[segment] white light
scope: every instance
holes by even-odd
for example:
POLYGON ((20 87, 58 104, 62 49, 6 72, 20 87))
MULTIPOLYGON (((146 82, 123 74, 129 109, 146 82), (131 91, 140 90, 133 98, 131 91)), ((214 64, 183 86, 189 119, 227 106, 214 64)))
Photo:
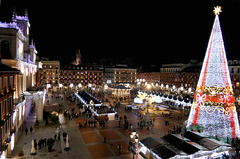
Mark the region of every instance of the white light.
POLYGON ((190 93, 192 89, 191 90, 191 86, 188 90, 189 94, 190 93))
POLYGON ((138 104, 142 104, 143 102, 143 100, 137 97, 135 98, 134 99, 134 103, 138 104))
POLYGON ((29 72, 28 71, 28 67, 26 67, 26 75, 27 77, 29 72))
POLYGON ((150 89, 151 87, 151 85, 149 83, 147 86, 147 89, 150 89))
POLYGON ((23 112, 22 113, 24 117, 25 111, 25 105, 23 105, 23 110, 22 108, 23 112))
POLYGON ((161 97, 160 96, 156 96, 154 99, 154 102, 158 103, 162 103, 163 102, 161 97))
POLYGON ((82 86, 82 84, 79 83, 78 86, 80 89, 82 86))
POLYGON ((59 86, 61 89, 63 85, 60 83, 59 86))
POLYGON ((24 70, 24 66, 25 65, 21 64, 20 70, 23 75, 25 71, 24 70))
POLYGON ((104 89, 108 89, 108 85, 106 83, 104 86, 104 89))
POLYGON ((70 87, 73 87, 73 83, 72 84, 71 82, 70 87))
POLYGON ((172 88, 175 89, 176 88, 174 84, 172 88))
POLYGON ((15 123, 16 115, 16 111, 14 111, 12 121, 13 119, 13 125, 15 123))
POLYGON ((19 109, 19 122, 21 120, 22 114, 22 106, 20 106, 19 109))
POLYGON ((5 159, 5 151, 3 151, 1 157, 1 159, 5 159))
POLYGON ((51 84, 47 84, 47 88, 51 88, 51 84))
POLYGON ((15 139, 14 135, 15 137, 14 132, 11 136, 11 150, 13 150, 15 145, 14 142, 15 142, 14 139, 15 139))
POLYGON ((92 87, 92 84, 88 83, 90 84, 87 86, 92 87))
POLYGON ((140 149, 140 151, 142 151, 146 156, 147 150, 148 149, 144 146, 143 145, 140 149))
POLYGON ((179 89, 182 91, 185 89, 182 87, 179 89))

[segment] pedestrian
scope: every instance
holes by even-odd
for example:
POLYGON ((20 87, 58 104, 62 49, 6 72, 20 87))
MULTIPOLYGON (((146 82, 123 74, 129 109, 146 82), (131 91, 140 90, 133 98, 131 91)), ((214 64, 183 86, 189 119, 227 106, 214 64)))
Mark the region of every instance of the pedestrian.
POLYGON ((58 133, 58 140, 60 140, 60 130, 58 133))
POLYGON ((28 129, 26 127, 25 130, 26 136, 28 132, 28 129))
POLYGON ((54 138, 56 142, 57 135, 55 133, 54 138))
POLYGON ((37 149, 37 142, 35 138, 34 140, 34 147, 36 151, 37 149))
POLYGON ((46 147, 47 140, 46 139, 45 137, 43 143, 44 143, 44 147, 46 147))
POLYGON ((41 141, 40 139, 41 147, 44 147, 44 139, 41 139, 41 141))
POLYGON ((118 145, 119 155, 121 154, 122 145, 120 144, 118 145))
POLYGON ((42 145, 41 144, 41 140, 39 140, 38 143, 39 150, 40 150, 42 145))
POLYGON ((31 125, 30 130, 31 135, 33 130, 32 126, 31 125))
POLYGON ((132 142, 130 140, 128 148, 129 152, 131 151, 132 147, 132 142))

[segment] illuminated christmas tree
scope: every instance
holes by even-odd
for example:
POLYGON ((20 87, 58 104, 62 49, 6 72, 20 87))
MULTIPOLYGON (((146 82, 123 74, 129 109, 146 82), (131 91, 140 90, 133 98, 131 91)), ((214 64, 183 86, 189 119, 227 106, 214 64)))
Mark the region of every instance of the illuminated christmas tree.
POLYGON ((240 137, 238 117, 236 110, 232 87, 226 55, 222 35, 219 19, 219 14, 221 11, 221 7, 214 7, 215 18, 207 49, 203 63, 202 68, 197 86, 196 91, 188 120, 187 127, 191 130, 197 130, 204 135, 212 137, 225 138, 233 138, 240 137))

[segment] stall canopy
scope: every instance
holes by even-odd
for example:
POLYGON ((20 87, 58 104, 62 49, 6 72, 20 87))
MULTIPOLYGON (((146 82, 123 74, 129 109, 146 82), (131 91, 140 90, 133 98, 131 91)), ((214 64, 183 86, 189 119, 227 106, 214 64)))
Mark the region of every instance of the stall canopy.
MULTIPOLYGON (((149 150, 151 154, 157 158, 163 158, 188 157, 192 156, 193 158, 196 157, 204 156, 208 155, 212 155, 217 151, 221 150, 223 152, 227 151, 229 149, 230 145, 221 143, 219 141, 202 136, 194 132, 192 132, 188 131, 184 133, 184 137, 183 137, 179 134, 171 134, 158 138, 150 137, 140 140, 140 145, 145 148, 143 149, 147 149, 149 150)), ((147 153, 143 153, 141 154, 145 154, 147 153)), ((148 157, 150 156, 146 156, 144 157, 148 157)))

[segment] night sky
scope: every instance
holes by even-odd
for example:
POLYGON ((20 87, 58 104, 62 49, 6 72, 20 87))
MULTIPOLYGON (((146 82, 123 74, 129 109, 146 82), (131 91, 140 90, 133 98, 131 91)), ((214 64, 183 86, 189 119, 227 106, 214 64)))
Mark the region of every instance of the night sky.
POLYGON ((127 59, 137 64, 157 64, 177 62, 187 62, 191 59, 203 60, 211 31, 214 20, 213 8, 217 5, 222 5, 223 11, 220 15, 220 20, 228 59, 239 59, 240 15, 240 0, 183 0, 179 1, 175 0, 157 1, 156 3, 144 1, 136 1, 132 2, 126 1, 113 1, 93 3, 82 3, 78 1, 54 1, 44 0, 40 1, 26 0, 1 0, 0 13, 0 21, 10 23, 14 6, 19 16, 24 14, 25 7, 28 12, 31 26, 30 31, 30 36, 36 44, 36 48, 40 57, 49 57, 56 60, 60 59, 65 62, 73 60, 78 49, 81 49, 84 62, 90 62, 94 61, 98 62, 111 59, 111 61, 120 63, 127 59))

